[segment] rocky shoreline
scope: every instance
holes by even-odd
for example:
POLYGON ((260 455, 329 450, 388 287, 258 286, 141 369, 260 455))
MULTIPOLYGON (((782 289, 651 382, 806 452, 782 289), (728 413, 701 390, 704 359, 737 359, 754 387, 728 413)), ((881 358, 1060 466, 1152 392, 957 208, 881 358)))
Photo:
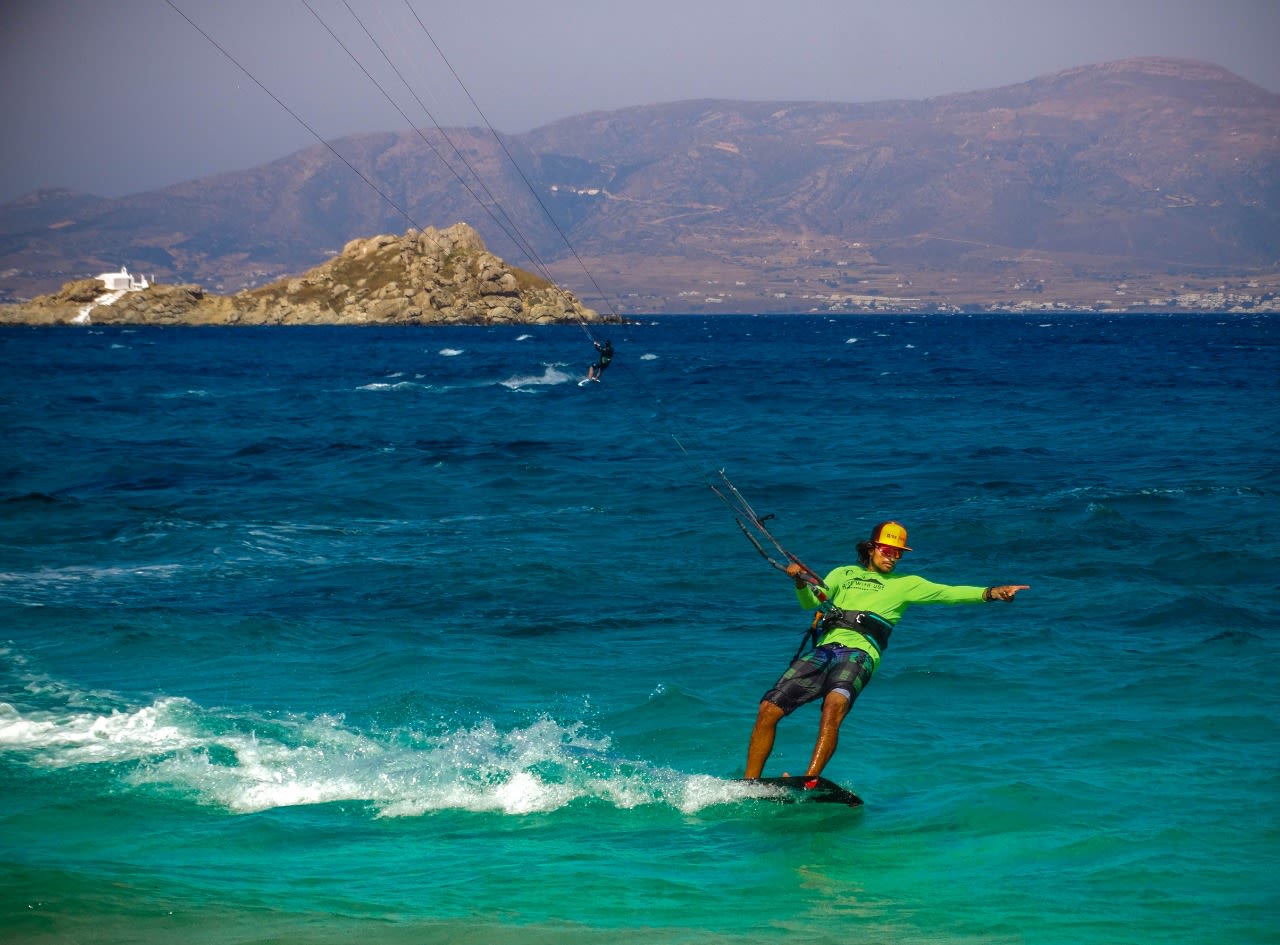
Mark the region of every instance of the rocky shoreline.
POLYGON ((110 293, 99 279, 84 279, 65 284, 59 292, 14 305, 0 306, 0 325, 135 325, 139 326, 254 325, 435 325, 545 324, 619 321, 584 306, 573 295, 541 277, 511 266, 487 250, 477 231, 460 222, 442 231, 431 228, 350 241, 338 256, 304 274, 230 296, 208 295, 200 285, 152 285, 122 294, 110 293))

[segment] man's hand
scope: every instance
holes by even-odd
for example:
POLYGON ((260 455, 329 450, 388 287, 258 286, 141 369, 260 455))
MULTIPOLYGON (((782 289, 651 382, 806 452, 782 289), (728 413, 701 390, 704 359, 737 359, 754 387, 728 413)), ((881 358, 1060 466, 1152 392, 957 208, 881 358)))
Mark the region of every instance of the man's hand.
POLYGON ((988 600, 1012 601, 1019 591, 1029 589, 1029 585, 1007 585, 988 588, 988 600))
POLYGON ((806 569, 798 563, 793 562, 788 564, 785 570, 786 574, 793 579, 796 588, 799 589, 809 586, 810 582, 806 574, 806 569))

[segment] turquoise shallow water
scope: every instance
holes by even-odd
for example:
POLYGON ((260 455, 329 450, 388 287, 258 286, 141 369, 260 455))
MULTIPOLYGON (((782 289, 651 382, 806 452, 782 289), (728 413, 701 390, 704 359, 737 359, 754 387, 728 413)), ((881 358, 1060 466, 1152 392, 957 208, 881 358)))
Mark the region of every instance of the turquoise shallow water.
MULTIPOLYGON (((592 350, 579 328, 1 331, 0 620, 0 925, 6 942, 759 942, 1258 943, 1278 941, 1280 743, 1275 685, 1280 459, 1280 337, 1274 317, 1060 316, 668 317, 607 331, 619 353, 603 384, 577 387, 592 350), (829 774, 867 799, 861 811, 777 804, 737 781, 757 700, 785 665, 807 623, 786 581, 755 553, 706 483, 722 467, 792 551, 820 571, 848 561, 870 524, 894 516, 911 529, 910 569, 945 583, 1030 583, 1014 605, 912 610, 848 721, 829 774)), ((816 709, 784 721, 769 773, 803 767, 816 725, 816 709)))

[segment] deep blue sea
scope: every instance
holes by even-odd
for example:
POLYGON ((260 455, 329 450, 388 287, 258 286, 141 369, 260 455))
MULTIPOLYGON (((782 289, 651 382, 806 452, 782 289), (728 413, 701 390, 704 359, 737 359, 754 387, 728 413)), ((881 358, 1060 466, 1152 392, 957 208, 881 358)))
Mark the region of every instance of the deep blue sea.
MULTIPOLYGON (((577 385, 595 354, 583 328, 0 329, 0 939, 7 943, 801 943, 1280 943, 1280 636, 1280 320, 1273 316, 1023 316, 670 316, 591 331, 618 351, 602 384, 577 385), (899 569, 949 584, 1030 584, 1014 603, 911 609, 849 718, 827 775, 861 794, 865 807, 778 803, 738 780, 759 698, 784 668, 808 624, 788 581, 754 550, 710 485, 723 469, 785 547, 821 573, 854 560, 854 545, 883 518, 905 523, 913 549, 899 569)), ((813 705, 784 720, 767 774, 804 769, 819 718, 813 705)))

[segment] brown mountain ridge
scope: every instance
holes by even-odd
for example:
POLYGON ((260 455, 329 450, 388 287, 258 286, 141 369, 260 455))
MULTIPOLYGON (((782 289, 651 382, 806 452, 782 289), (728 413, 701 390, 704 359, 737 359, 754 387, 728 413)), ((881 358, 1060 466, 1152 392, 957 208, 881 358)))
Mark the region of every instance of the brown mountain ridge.
POLYGON ((579 115, 498 142, 488 128, 356 135, 330 143, 376 190, 322 144, 254 168, 112 200, 58 191, 40 192, 0 208, 0 296, 27 298, 122 263, 161 282, 195 283, 228 294, 311 268, 359 236, 468 221, 494 253, 528 269, 549 272, 588 305, 603 312, 944 310, 1037 308, 1274 309, 1280 275, 1280 98, 1212 64, 1148 57, 1083 67, 1007 87, 917 101, 867 103, 690 101, 579 115))

